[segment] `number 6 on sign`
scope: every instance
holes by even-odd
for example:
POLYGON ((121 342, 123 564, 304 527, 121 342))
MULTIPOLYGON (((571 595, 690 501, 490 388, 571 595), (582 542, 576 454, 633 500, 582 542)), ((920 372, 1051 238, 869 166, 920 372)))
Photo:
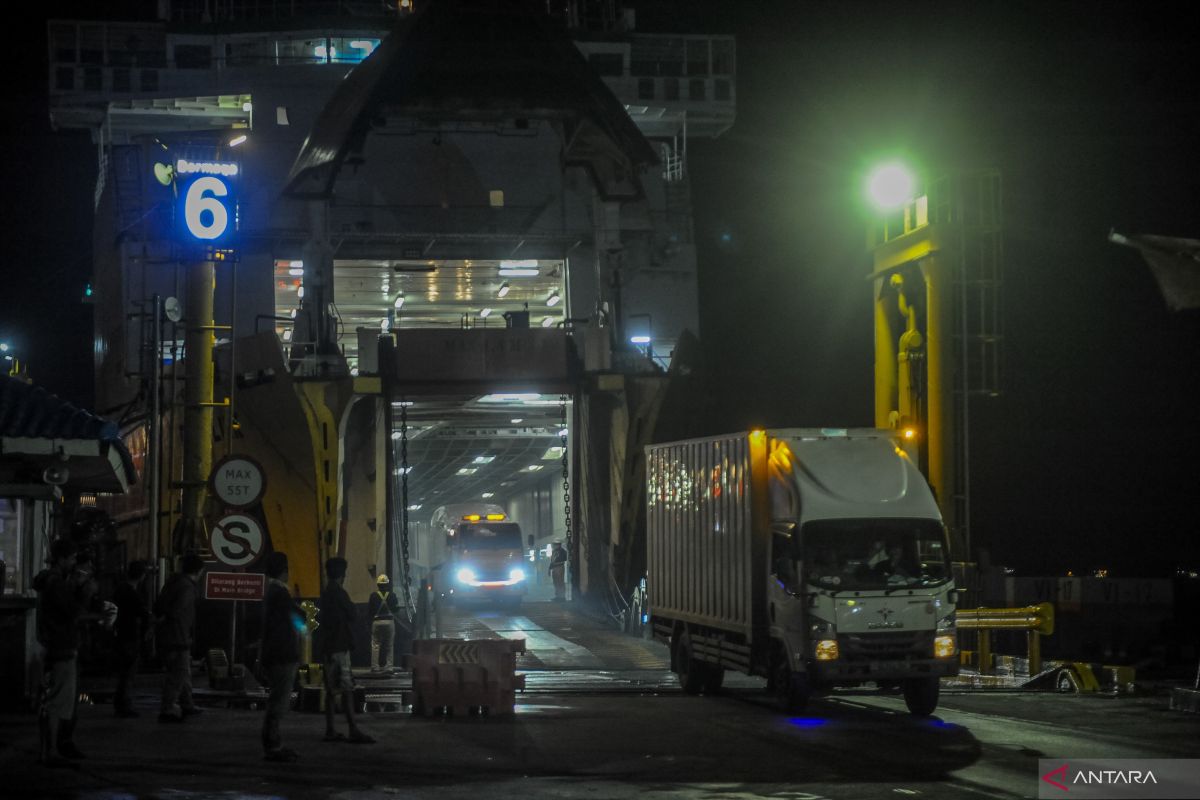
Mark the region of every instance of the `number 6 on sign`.
POLYGON ((229 195, 229 189, 223 180, 214 176, 202 176, 191 182, 187 189, 184 202, 184 214, 187 230, 196 238, 206 240, 218 239, 227 232, 229 224, 229 212, 220 199, 229 195))

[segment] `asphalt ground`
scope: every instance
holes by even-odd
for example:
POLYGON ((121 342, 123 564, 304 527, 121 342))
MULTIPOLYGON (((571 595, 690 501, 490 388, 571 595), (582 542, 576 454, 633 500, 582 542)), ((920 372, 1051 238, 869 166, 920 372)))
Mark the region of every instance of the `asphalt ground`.
MULTIPOLYGON (((136 700, 141 718, 116 719, 99 683, 91 687, 93 702, 82 705, 76 742, 88 757, 69 769, 48 769, 36 764, 35 718, 30 714, 0 715, 0 796, 6 798, 155 799, 234 798, 340 799, 419 798, 697 798, 701 800, 936 797, 1036 797, 1038 758, 1125 757, 1200 758, 1200 716, 1168 711, 1166 696, 1115 696, 948 691, 935 717, 917 720, 904 712, 901 698, 845 694, 813 702, 802 715, 780 714, 756 678, 733 679, 719 697, 686 697, 662 664, 647 666, 660 646, 623 636, 565 606, 546 606, 503 616, 484 608, 455 613, 463 633, 496 638, 528 629, 541 644, 529 654, 543 663, 573 657, 586 666, 540 669, 526 668, 530 690, 519 696, 514 716, 411 717, 403 708, 361 715, 361 726, 378 740, 373 746, 323 742, 323 714, 291 712, 282 725, 284 743, 301 754, 293 765, 264 762, 258 737, 263 713, 219 694, 202 693, 207 712, 180 725, 158 724, 154 676, 144 676, 136 700)), ((361 684, 398 691, 408 682, 404 674, 384 678, 360 675, 361 684)))

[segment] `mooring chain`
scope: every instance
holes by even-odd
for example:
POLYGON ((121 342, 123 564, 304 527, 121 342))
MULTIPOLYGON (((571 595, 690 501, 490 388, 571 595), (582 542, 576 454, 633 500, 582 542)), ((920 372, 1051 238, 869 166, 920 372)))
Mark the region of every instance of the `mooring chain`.
POLYGON ((409 534, 408 451, 407 401, 401 399, 401 407, 401 524, 402 584, 407 612, 411 614, 414 607, 412 603, 409 548, 409 534))
POLYGON ((569 472, 567 406, 568 398, 565 394, 560 396, 560 423, 559 436, 561 445, 562 463, 562 482, 564 509, 565 546, 569 555, 573 552, 570 485, 569 480, 569 472))

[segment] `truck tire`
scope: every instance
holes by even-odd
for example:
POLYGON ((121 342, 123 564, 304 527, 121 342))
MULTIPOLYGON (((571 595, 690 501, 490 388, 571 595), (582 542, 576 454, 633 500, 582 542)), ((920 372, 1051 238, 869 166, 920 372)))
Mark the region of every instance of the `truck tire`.
POLYGON ((723 684, 725 673, 724 667, 709 663, 705 665, 707 669, 707 675, 705 679, 703 691, 708 694, 715 694, 719 693, 723 684))
POLYGON ((908 709, 914 716, 928 716, 932 714, 938 705, 940 690, 940 682, 937 677, 919 678, 906 680, 903 685, 904 698, 908 709))
POLYGON ((693 650, 688 633, 683 632, 677 645, 676 656, 676 670, 682 688, 685 693, 695 695, 704 690, 708 670, 705 668, 709 665, 695 659, 693 650))
POLYGON ((807 706, 811 693, 807 675, 803 673, 798 673, 791 670, 786 653, 781 650, 777 654, 770 678, 770 687, 781 707, 786 712, 796 712, 801 711, 807 706))

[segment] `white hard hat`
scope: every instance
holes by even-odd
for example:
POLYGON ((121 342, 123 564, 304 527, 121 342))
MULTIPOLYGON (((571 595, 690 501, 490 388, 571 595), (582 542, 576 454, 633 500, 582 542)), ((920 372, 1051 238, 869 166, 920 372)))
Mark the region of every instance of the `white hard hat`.
POLYGON ((377 578, 377 584, 381 585, 390 582, 389 577, 385 574, 380 574, 377 578))

